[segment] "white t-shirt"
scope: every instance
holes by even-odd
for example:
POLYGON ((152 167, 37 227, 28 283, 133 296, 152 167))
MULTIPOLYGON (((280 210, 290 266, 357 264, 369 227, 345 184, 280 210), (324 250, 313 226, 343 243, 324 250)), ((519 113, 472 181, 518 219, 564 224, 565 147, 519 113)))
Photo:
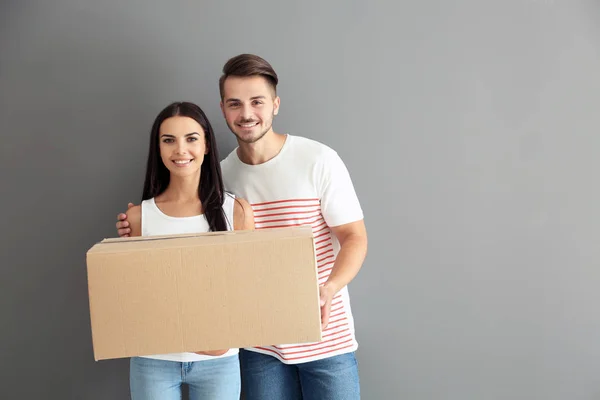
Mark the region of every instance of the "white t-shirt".
MULTIPOLYGON (((323 144, 303 137, 288 135, 279 155, 262 164, 250 165, 240 162, 236 148, 221 163, 223 178, 226 190, 246 199, 253 207, 256 229, 290 226, 311 225, 313 229, 317 257, 319 284, 325 283, 331 272, 339 247, 339 243, 329 228, 363 219, 363 214, 349 174, 342 160, 335 151, 323 144)), ((282 344, 246 349, 274 356, 286 364, 293 364, 317 360, 354 351, 358 348, 355 336, 348 290, 346 286, 333 298, 329 324, 323 332, 323 342, 307 344, 282 344)))
MULTIPOLYGON (((186 217, 174 217, 164 214, 157 206, 153 198, 151 199, 142 201, 141 206, 142 210, 141 215, 141 235, 146 236, 208 232, 210 229, 208 222, 203 214, 201 215, 186 217)), ((192 362, 209 360, 236 355, 239 353, 239 348, 230 349, 224 354, 220 356, 214 356, 202 355, 190 352, 143 356, 146 358, 180 362, 192 362)), ((233 213, 235 201, 234 197, 227 194, 224 200, 223 208, 226 219, 228 230, 233 230, 233 213)))

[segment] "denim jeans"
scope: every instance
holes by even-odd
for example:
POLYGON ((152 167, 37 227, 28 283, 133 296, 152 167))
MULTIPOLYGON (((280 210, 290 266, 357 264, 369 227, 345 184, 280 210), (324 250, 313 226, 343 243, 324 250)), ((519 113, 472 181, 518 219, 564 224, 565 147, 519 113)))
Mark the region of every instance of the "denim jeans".
POLYGON ((284 364, 274 357, 246 350, 240 349, 240 361, 242 373, 242 381, 244 400, 360 400, 360 388, 357 362, 353 352, 315 361, 291 365, 284 364))
POLYGON ((189 400, 239 400, 240 394, 240 378, 239 359, 238 355, 211 360, 191 362, 178 362, 136 357, 130 358, 130 391, 132 400, 182 400, 182 385, 187 383, 189 390, 189 400))

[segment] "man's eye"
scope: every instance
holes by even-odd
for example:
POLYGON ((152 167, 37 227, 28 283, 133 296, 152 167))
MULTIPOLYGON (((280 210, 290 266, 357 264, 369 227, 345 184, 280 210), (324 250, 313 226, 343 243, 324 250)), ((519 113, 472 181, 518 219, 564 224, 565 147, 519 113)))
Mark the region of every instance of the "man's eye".
POLYGON ((230 103, 230 108, 232 108, 239 107, 239 103, 230 103))
POLYGON ((255 101, 254 104, 256 105, 260 105, 264 103, 261 101, 255 101))

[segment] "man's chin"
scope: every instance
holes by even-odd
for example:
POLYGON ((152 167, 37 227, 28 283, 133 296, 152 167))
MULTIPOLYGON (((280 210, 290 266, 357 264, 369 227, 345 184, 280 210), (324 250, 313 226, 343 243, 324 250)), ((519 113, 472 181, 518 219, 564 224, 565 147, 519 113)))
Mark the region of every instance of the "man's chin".
POLYGON ((261 133, 257 134, 242 134, 235 132, 233 132, 239 141, 248 144, 252 144, 256 142, 262 138, 266 133, 266 132, 261 133))

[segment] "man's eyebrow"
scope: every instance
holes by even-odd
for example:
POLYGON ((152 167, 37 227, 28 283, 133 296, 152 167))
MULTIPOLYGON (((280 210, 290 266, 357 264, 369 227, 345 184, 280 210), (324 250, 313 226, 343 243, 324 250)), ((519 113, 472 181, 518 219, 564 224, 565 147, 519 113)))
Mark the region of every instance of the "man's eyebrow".
MULTIPOLYGON (((249 99, 251 100, 262 99, 266 99, 266 96, 262 95, 257 95, 259 96, 254 96, 249 99)), ((233 102, 240 102, 240 100, 236 98, 230 98, 225 100, 226 103, 233 102)))

